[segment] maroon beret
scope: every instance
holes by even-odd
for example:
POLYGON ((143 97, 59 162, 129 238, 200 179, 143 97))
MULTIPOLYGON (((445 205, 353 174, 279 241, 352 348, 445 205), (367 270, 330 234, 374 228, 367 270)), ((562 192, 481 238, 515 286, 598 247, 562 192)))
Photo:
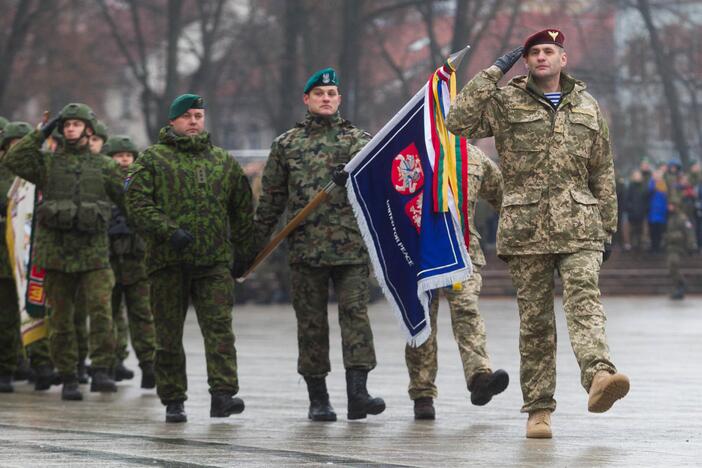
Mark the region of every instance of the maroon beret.
POLYGON ((538 32, 532 35, 527 38, 524 45, 523 56, 527 56, 528 51, 532 46, 542 44, 554 44, 563 48, 565 38, 563 33, 557 29, 547 29, 538 32))

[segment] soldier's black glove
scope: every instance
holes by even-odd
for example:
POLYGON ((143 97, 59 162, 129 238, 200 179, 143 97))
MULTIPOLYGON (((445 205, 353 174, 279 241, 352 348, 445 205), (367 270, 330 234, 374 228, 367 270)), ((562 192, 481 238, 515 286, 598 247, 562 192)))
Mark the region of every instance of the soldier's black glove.
POLYGON ((181 228, 179 228, 172 234, 169 240, 169 243, 172 248, 177 251, 180 251, 187 247, 189 244, 193 242, 194 238, 191 233, 181 228))
POLYGON ((60 116, 56 116, 50 120, 42 127, 40 131, 44 139, 44 140, 48 139, 51 135, 53 131, 57 126, 59 121, 60 116))
POLYGON ((235 261, 231 269, 231 274, 234 279, 242 277, 248 270, 253 263, 254 259, 235 261))
POLYGON ((604 245, 603 258, 603 262, 605 262, 610 258, 612 251, 612 247, 611 243, 605 241, 604 245))
POLYGON ((522 57, 523 51, 523 47, 521 46, 503 55, 496 60, 495 65, 505 74, 509 71, 516 62, 522 57))
POLYGON ((337 166, 332 176, 332 179, 334 183, 340 186, 345 187, 347 181, 350 174, 344 170, 344 164, 337 166))

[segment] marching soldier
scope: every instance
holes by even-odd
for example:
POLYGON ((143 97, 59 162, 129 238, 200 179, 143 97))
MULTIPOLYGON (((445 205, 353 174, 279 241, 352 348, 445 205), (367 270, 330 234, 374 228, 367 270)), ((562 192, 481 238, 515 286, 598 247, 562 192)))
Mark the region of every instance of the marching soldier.
MULTIPOLYGON (((501 369, 492 372, 486 349, 485 327, 477 305, 482 284, 481 267, 485 265, 485 258, 479 242, 480 236, 475 225, 475 208, 479 197, 483 198, 499 211, 502 198, 502 177, 498 168, 479 148, 468 144, 468 188, 470 240, 469 251, 474 270, 473 275, 461 284, 441 290, 449 302, 454 337, 458 345, 467 386, 471 394, 471 403, 480 406, 487 404, 493 396, 504 391, 509 384, 509 375, 501 369)), ((405 356, 410 378, 409 391, 410 398, 414 401, 414 411, 415 419, 435 419, 433 400, 438 395, 435 383, 438 368, 437 357, 437 317, 439 305, 439 291, 435 291, 430 307, 431 333, 427 341, 417 348, 406 345, 405 356)))
POLYGON ((520 316, 521 383, 524 400, 522 411, 529 413, 526 435, 531 438, 548 438, 552 436, 550 414, 556 409, 555 388, 556 327, 553 306, 555 269, 563 280, 565 313, 572 346, 581 370, 581 384, 589 392, 588 411, 605 412, 629 391, 629 378, 618 373, 610 357, 604 330, 605 316, 599 297, 598 279, 601 264, 609 255, 611 239, 617 227, 617 206, 613 165, 608 128, 595 99, 585 91, 585 85, 562 71, 567 62, 562 31, 551 29, 536 33, 526 40, 525 45, 499 58, 494 65, 475 76, 460 93, 448 116, 447 125, 452 132, 470 138, 494 137, 504 181, 504 191, 497 240, 498 255, 507 259, 517 294, 520 316), (513 78, 505 88, 499 88, 496 84, 522 55, 530 74, 513 78))
POLYGON ((693 225, 689 219, 681 209, 679 203, 668 202, 668 220, 666 230, 663 236, 663 241, 666 252, 666 258, 670 276, 673 286, 673 290, 670 295, 671 299, 678 300, 684 299, 687 283, 680 269, 681 257, 692 254, 697 251, 697 243, 693 225))
MULTIPOLYGON (((0 230, 3 234, 0 244, 0 393, 10 393, 14 391, 12 379, 18 363, 19 353, 22 349, 20 330, 20 317, 16 287, 10 262, 10 255, 4 237, 7 219, 7 194, 13 182, 15 177, 7 168, 0 166, 0 230)), ((0 142, 0 152, 5 153, 33 128, 26 122, 11 122, 6 124, 2 130, 2 138, 0 142)))
POLYGON ((225 417, 244 411, 244 402, 235 396, 239 391, 234 333, 232 329, 233 275, 244 271, 252 256, 252 227, 253 219, 251 190, 241 167, 226 151, 213 145, 205 128, 206 113, 203 99, 198 95, 186 94, 174 99, 169 111, 169 124, 161 130, 158 143, 147 148, 132 166, 125 184, 129 223, 145 237, 149 254, 147 264, 151 286, 151 303, 156 329, 156 346, 155 367, 157 392, 166 409, 166 422, 183 422, 187 420, 183 404, 186 399, 187 381, 183 343, 183 327, 190 299, 192 300, 204 339, 211 400, 210 417, 225 417))
MULTIPOLYGON (((108 233, 110 240, 110 259, 116 280, 112 296, 112 311, 115 322, 123 315, 122 308, 123 297, 126 304, 128 321, 128 331, 116 333, 116 354, 115 377, 119 380, 118 373, 124 374, 125 369, 123 362, 127 355, 127 336, 131 336, 132 344, 137 356, 142 373, 141 388, 154 388, 156 384, 153 364, 155 349, 155 333, 150 304, 150 290, 146 268, 146 245, 144 240, 134 232, 127 223, 126 217, 118 207, 113 207, 108 233)), ((119 166, 126 177, 129 168, 138 155, 138 151, 129 136, 112 136, 103 148, 103 153, 111 157, 119 166)))
POLYGON ((116 386, 109 374, 114 352, 110 300, 114 278, 109 262, 107 227, 110 215, 110 199, 119 205, 122 201, 122 176, 114 163, 105 157, 91 155, 87 142, 97 125, 95 115, 88 105, 73 103, 65 106, 59 115, 40 130, 29 133, 3 157, 3 163, 10 171, 36 185, 42 192, 43 198, 37 209, 38 227, 34 244, 36 265, 46 270, 45 284, 47 297, 51 307, 50 342, 51 356, 63 380, 62 400, 82 400, 82 394, 79 389, 76 372, 78 357, 75 335, 74 306, 77 294, 83 297, 90 319, 90 349, 93 372, 90 391, 99 392, 115 392, 116 386), (56 127, 64 138, 61 146, 53 155, 41 152, 41 144, 56 127))
MULTIPOLYGON (((368 372, 376 366, 372 333, 367 313, 369 258, 344 190, 337 190, 330 194, 329 200, 319 207, 288 238, 293 302, 297 320, 299 357, 298 370, 307 383, 310 402, 308 418, 315 421, 336 421, 336 415, 329 401, 325 379, 330 370, 327 308, 329 281, 333 281, 338 299, 344 365, 346 372, 349 420, 364 418, 369 414, 380 414, 385 408, 384 400, 369 396, 366 386, 368 372)), ((303 100, 308 110, 305 120, 274 140, 262 179, 262 194, 256 213, 256 238, 263 242, 267 241, 286 208, 289 219, 303 208, 327 183, 337 167, 348 162, 369 140, 370 136, 341 117, 338 110, 341 100, 338 87, 338 77, 333 69, 327 68, 314 74, 305 84, 303 100)))

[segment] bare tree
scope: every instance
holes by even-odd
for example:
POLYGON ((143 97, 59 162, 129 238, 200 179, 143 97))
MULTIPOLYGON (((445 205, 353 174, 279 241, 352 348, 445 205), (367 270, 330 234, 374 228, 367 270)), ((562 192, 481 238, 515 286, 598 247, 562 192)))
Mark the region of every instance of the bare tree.
POLYGON ((0 38, 0 80, 0 107, 2 107, 7 90, 12 77, 15 61, 19 53, 24 46, 31 27, 40 16, 45 12, 51 11, 54 5, 54 1, 24 0, 17 2, 11 2, 17 5, 13 12, 9 8, 4 10, 6 14, 12 14, 12 20, 6 35, 4 32, 0 38))

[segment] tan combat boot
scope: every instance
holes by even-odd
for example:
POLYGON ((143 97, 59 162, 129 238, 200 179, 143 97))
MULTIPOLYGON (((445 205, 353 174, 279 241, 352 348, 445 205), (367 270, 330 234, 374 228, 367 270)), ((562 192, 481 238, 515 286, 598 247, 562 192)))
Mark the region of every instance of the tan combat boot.
POLYGON ((537 411, 530 412, 527 423, 526 438, 537 438, 541 439, 548 438, 552 438, 550 411, 548 410, 535 410, 537 411))
POLYGON ((615 401, 622 398, 627 395, 630 387, 630 383, 628 377, 620 373, 612 374, 606 371, 598 371, 594 377, 589 392, 588 407, 588 411, 595 413, 601 413, 610 409, 615 401))

